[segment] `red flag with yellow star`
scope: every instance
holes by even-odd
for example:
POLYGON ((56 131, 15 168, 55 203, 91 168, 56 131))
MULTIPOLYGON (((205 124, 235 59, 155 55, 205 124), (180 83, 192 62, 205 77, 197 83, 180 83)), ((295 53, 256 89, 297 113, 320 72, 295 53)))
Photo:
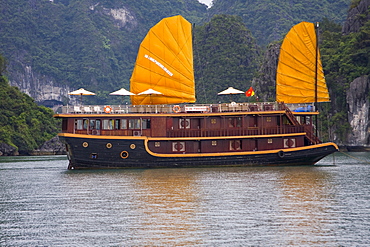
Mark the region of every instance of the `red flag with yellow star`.
POLYGON ((255 93, 252 87, 250 87, 246 92, 246 94, 245 92, 246 97, 250 97, 254 95, 255 95, 255 93))

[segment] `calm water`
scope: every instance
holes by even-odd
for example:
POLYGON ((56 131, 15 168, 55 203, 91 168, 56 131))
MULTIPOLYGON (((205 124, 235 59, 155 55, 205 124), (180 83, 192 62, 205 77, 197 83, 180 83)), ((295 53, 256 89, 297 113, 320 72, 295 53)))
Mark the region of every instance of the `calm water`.
POLYGON ((67 158, 63 156, 25 157, 0 157, 0 246, 370 246, 370 163, 370 153, 347 153, 361 159, 357 160, 337 152, 333 166, 333 157, 329 156, 315 167, 245 168, 126 170, 67 171, 67 158))

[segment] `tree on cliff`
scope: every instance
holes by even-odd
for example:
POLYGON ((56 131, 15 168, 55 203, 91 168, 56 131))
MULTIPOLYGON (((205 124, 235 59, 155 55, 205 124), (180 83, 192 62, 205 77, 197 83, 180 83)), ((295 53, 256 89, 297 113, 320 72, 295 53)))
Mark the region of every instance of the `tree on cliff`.
MULTIPOLYGON (((10 86, 6 77, 0 75, 0 144, 6 144, 17 149, 20 154, 27 154, 41 145, 46 141, 51 139, 57 132, 57 123, 53 117, 53 112, 52 110, 42 106, 38 106, 31 97, 19 91, 18 88, 10 86)), ((5 64, 5 60, 0 54, 0 74, 6 69, 5 64)))
POLYGON ((5 58, 0 55, 0 77, 2 76, 6 69, 6 62, 5 58))
MULTIPOLYGON (((259 49, 251 33, 245 26, 240 17, 227 15, 217 15, 212 18, 210 22, 202 26, 196 27, 194 33, 194 62, 196 83, 197 99, 197 103, 215 103, 222 99, 217 97, 217 93, 231 86, 239 89, 245 91, 250 87, 252 79, 259 63, 259 49)), ((244 98, 239 100, 247 100, 244 95, 244 98)))

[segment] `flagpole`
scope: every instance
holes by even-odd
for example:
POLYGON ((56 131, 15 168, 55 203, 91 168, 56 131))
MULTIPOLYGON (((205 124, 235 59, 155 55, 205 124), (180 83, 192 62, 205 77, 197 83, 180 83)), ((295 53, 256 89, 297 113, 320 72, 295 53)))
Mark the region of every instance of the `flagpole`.
MULTIPOLYGON (((317 113, 318 109, 317 107, 318 101, 318 61, 319 51, 318 44, 319 26, 319 22, 317 22, 315 27, 316 35, 316 45, 315 70, 315 110, 317 113)), ((315 118, 316 131, 316 135, 318 138, 318 116, 317 114, 315 118)))

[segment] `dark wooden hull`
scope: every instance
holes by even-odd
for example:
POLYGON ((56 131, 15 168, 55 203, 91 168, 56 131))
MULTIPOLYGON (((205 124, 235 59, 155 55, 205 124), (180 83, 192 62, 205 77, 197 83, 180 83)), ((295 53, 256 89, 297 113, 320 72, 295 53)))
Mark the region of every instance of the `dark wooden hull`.
POLYGON ((324 157, 339 150, 334 143, 327 143, 296 148, 292 148, 260 151, 249 151, 247 152, 239 151, 223 153, 162 154, 157 154, 148 149, 147 140, 145 137, 136 137, 126 138, 103 136, 97 138, 85 136, 60 135, 60 139, 67 145, 68 155, 70 161, 68 169, 115 168, 163 168, 186 167, 206 167, 229 166, 268 166, 313 165, 324 157))

